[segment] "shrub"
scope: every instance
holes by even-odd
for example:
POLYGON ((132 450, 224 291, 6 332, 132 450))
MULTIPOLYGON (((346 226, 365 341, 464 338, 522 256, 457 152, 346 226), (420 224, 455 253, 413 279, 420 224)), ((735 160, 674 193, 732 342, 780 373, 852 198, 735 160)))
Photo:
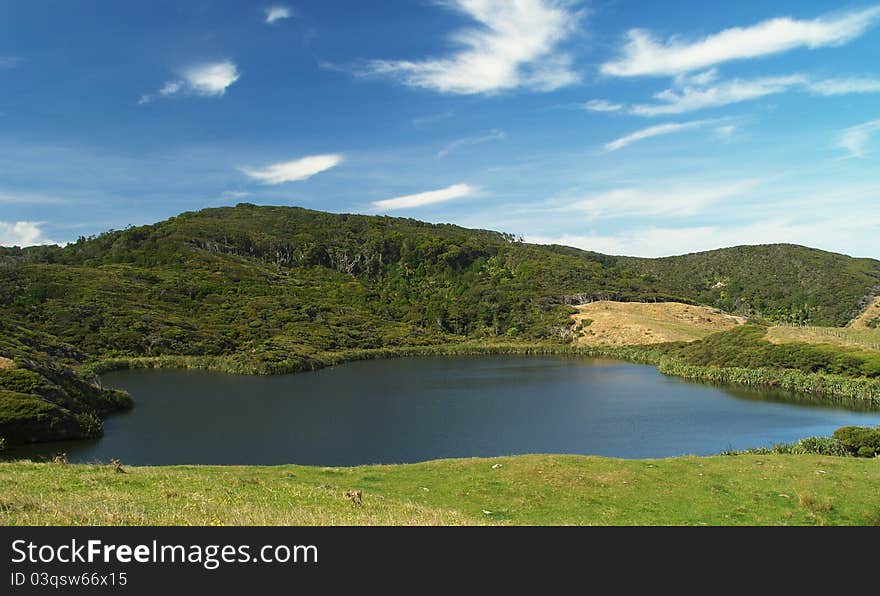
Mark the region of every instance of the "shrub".
POLYGON ((837 429, 834 433, 834 436, 850 453, 859 457, 874 457, 880 454, 880 428, 872 428, 852 426, 848 426, 837 429))
POLYGON ((76 420, 80 427, 83 434, 83 436, 93 438, 101 437, 103 434, 103 423, 99 417, 91 413, 87 413, 76 414, 76 420))
POLYGON ((791 453, 796 454, 810 454, 840 456, 848 456, 849 452, 845 446, 837 439, 833 437, 809 437, 798 441, 791 447, 791 453))

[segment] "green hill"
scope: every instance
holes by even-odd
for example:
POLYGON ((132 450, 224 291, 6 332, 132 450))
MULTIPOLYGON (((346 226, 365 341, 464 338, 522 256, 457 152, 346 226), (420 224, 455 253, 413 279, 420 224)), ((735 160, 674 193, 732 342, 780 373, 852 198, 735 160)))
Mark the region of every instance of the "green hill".
POLYGON ((298 370, 318 366, 317 354, 469 342, 570 343, 570 304, 593 299, 696 302, 771 319, 841 326, 880 288, 880 263, 789 245, 742 247, 653 260, 608 256, 567 247, 528 245, 501 233, 387 217, 332 214, 291 207, 240 206, 185 213, 157 224, 112 231, 65 246, 0 249, 0 306, 5 339, 0 342, 0 356, 18 364, 0 377, 0 420, 38 419, 48 421, 80 419, 79 425, 55 424, 58 430, 19 437, 0 430, 8 440, 85 435, 96 432, 87 421, 128 401, 73 376, 69 366, 110 358, 187 356, 225 359, 231 370, 261 372, 298 370), (62 387, 68 398, 54 389, 21 389, 21 370, 30 370, 49 386, 62 387), (41 400, 22 407, 23 394, 41 400), (62 385, 61 380, 77 379, 77 389, 62 385))
POLYGON ((789 244, 743 246, 657 259, 621 258, 620 263, 652 278, 658 291, 689 296, 699 303, 717 307, 728 312, 760 316, 771 321, 830 326, 843 326, 856 317, 869 305, 869 297, 880 293, 879 261, 872 259, 860 259, 789 244))

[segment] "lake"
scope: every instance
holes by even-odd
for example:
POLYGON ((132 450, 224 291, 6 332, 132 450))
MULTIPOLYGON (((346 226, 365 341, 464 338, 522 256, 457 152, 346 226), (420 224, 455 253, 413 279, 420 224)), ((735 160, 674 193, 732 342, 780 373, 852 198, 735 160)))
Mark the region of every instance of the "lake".
POLYGON ((559 357, 477 356, 407 358, 355 362, 313 372, 280 376, 237 376, 199 371, 157 370, 118 371, 102 376, 104 385, 128 389, 136 400, 133 410, 107 418, 103 439, 18 447, 7 456, 44 458, 62 450, 75 462, 106 461, 116 457, 131 465, 203 464, 271 464, 292 463, 331 466, 412 462, 441 458, 539 453, 587 454, 633 458, 715 454, 721 451, 790 442, 810 435, 827 435, 841 425, 880 425, 880 413, 794 399, 782 392, 708 386, 661 375, 654 367, 611 361, 559 357))

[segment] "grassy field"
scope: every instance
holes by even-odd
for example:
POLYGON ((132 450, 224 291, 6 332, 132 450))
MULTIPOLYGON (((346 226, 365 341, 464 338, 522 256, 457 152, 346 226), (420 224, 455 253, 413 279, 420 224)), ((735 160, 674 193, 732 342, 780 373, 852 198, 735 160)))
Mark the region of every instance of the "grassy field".
POLYGON ((127 468, 119 474, 110 466, 20 463, 0 464, 0 521, 3 525, 84 524, 110 525, 437 524, 582 524, 605 525, 639 524, 712 525, 751 524, 771 525, 880 524, 880 460, 798 455, 688 457, 659 460, 621 460, 595 457, 534 455, 504 458, 443 460, 410 465, 331 468, 292 466, 266 467, 224 467, 188 466, 127 468), (344 494, 352 490, 362 490, 363 506, 354 505, 344 494))
POLYGON ((827 344, 873 351, 880 351, 880 329, 875 329, 864 327, 830 328, 832 327, 798 327, 774 326, 769 329, 766 336, 767 341, 777 344, 798 343, 821 344, 827 344))
POLYGON ((729 315, 710 307, 689 305, 675 302, 643 303, 632 302, 598 301, 576 307, 578 312, 573 315, 577 345, 639 345, 678 341, 695 341, 713 333, 729 329, 745 322, 745 318, 729 315))

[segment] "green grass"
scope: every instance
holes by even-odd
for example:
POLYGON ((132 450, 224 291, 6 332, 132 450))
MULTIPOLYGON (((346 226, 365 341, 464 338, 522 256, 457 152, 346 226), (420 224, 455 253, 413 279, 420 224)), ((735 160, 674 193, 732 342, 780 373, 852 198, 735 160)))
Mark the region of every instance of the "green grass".
POLYGON ((109 466, 19 463, 0 464, 0 523, 5 525, 84 524, 110 525, 451 524, 733 525, 738 524, 783 525, 880 524, 880 460, 803 455, 752 455, 680 458, 657 460, 621 460, 595 457, 531 455, 505 458, 441 460, 411 465, 328 468, 295 466, 261 467, 216 467, 210 466, 128 467, 122 475, 109 466), (354 506, 343 494, 349 490, 363 490, 363 507, 354 506))

